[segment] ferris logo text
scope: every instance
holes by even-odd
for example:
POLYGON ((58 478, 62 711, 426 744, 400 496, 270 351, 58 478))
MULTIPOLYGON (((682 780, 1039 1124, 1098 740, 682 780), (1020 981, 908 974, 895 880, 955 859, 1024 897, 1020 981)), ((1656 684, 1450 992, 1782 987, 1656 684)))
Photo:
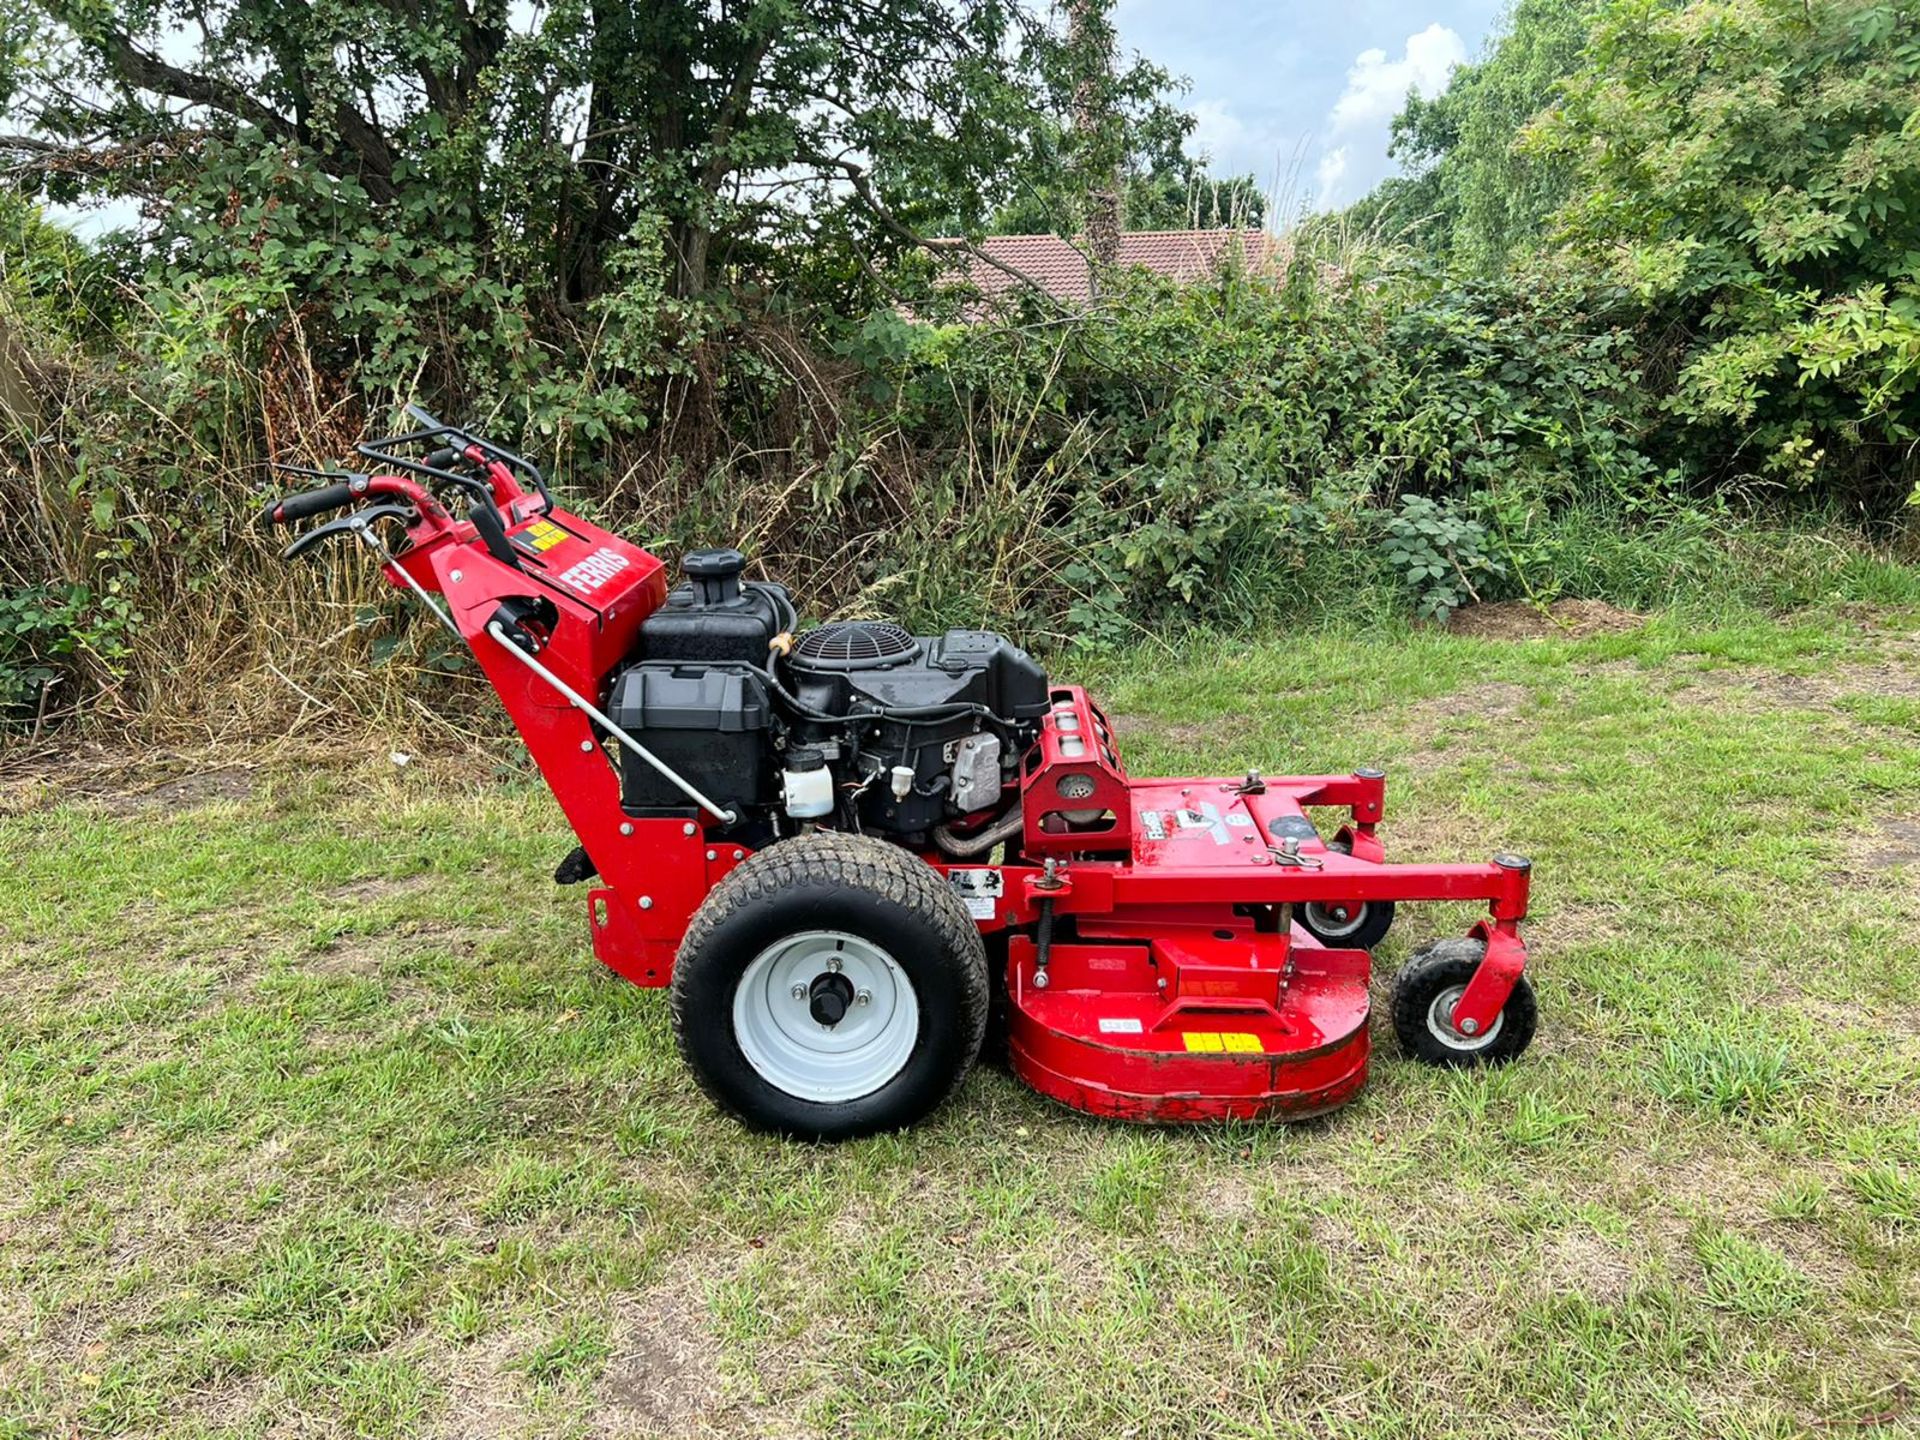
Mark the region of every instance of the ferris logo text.
POLYGON ((609 548, 603 547, 592 555, 561 572, 558 577, 559 582, 583 595, 590 594, 631 564, 629 559, 609 548))

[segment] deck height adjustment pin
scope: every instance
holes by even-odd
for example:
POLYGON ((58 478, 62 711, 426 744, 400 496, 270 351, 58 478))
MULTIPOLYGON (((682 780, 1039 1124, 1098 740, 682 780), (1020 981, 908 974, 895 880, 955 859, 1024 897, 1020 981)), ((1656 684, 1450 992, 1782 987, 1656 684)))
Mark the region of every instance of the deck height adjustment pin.
MULTIPOLYGON (((1033 982, 1036 989, 1046 989, 1050 982, 1047 967, 1050 963, 1054 924, 1054 898, 1047 894, 1037 901, 1038 919, 1036 934, 1036 952, 1033 982)), ((1035 890, 1058 891, 1065 885, 1059 874, 1059 865, 1056 857, 1047 857, 1042 876, 1033 882, 1035 890)))
POLYGON ((1317 870, 1323 868, 1324 863, 1321 857, 1301 854, 1299 836, 1289 835, 1280 838, 1276 844, 1268 847, 1276 862, 1283 866, 1317 870))

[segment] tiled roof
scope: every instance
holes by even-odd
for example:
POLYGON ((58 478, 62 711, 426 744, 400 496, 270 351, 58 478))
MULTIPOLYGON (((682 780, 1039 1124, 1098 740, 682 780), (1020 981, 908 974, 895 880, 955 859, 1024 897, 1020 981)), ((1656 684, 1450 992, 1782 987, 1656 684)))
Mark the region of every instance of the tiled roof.
MULTIPOLYGON (((1209 278, 1231 263, 1257 271, 1276 271, 1283 262, 1283 246, 1270 231, 1206 230, 1126 232, 1121 235, 1118 262, 1121 267, 1139 266, 1185 283, 1209 278)), ((1090 269, 1083 240, 1072 241, 1051 234, 989 237, 980 242, 979 249, 1064 302, 1084 304, 1091 296, 1090 269)), ((971 254, 963 262, 964 277, 989 301, 1019 286, 1021 279, 971 254)))

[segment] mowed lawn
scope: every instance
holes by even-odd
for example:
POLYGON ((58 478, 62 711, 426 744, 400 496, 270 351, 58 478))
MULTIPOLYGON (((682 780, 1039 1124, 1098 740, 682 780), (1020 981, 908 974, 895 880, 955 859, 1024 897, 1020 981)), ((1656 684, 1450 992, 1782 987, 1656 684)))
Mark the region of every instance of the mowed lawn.
MULTIPOLYGON (((1487 1436, 1895 1435, 1920 1426, 1920 617, 1841 610, 1712 626, 1671 615, 1613 633, 1488 640, 1426 632, 1155 650, 1099 667, 1135 772, 1389 768, 1389 856, 1480 859, 1508 847, 1536 860, 1532 950, 1542 1021, 1534 1050, 1504 1072, 1447 1075, 1401 1060, 1381 1022, 1371 1088, 1343 1114, 1296 1127, 1143 1130, 1078 1118, 983 1066, 949 1108, 912 1133, 827 1149, 749 1136, 709 1109, 678 1066, 663 997, 606 978, 588 956, 581 895, 548 879, 570 842, 551 800, 509 751, 393 764, 379 736, 303 761, 294 747, 116 771, 101 760, 11 765, 0 832, 0 1435, 1487 1436)), ((1384 975, 1421 939, 1465 931, 1466 910, 1406 907, 1378 959, 1384 975)))

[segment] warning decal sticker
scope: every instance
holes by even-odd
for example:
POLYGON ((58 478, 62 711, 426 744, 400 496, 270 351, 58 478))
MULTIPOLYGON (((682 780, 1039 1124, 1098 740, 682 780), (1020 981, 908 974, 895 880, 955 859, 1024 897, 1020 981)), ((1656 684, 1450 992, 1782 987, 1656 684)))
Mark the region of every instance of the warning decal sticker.
POLYGON ((534 553, 544 553, 571 538, 569 532, 549 520, 541 519, 534 521, 512 537, 516 544, 534 553))
POLYGON ((1257 1035, 1245 1032, 1187 1032, 1183 1035, 1186 1051, 1194 1053, 1262 1053, 1263 1048, 1257 1035))
POLYGON ((956 869, 949 872, 948 879, 951 887, 964 903, 971 918, 977 921, 993 919, 996 915, 998 898, 1004 893, 1004 877, 999 869, 956 869))

